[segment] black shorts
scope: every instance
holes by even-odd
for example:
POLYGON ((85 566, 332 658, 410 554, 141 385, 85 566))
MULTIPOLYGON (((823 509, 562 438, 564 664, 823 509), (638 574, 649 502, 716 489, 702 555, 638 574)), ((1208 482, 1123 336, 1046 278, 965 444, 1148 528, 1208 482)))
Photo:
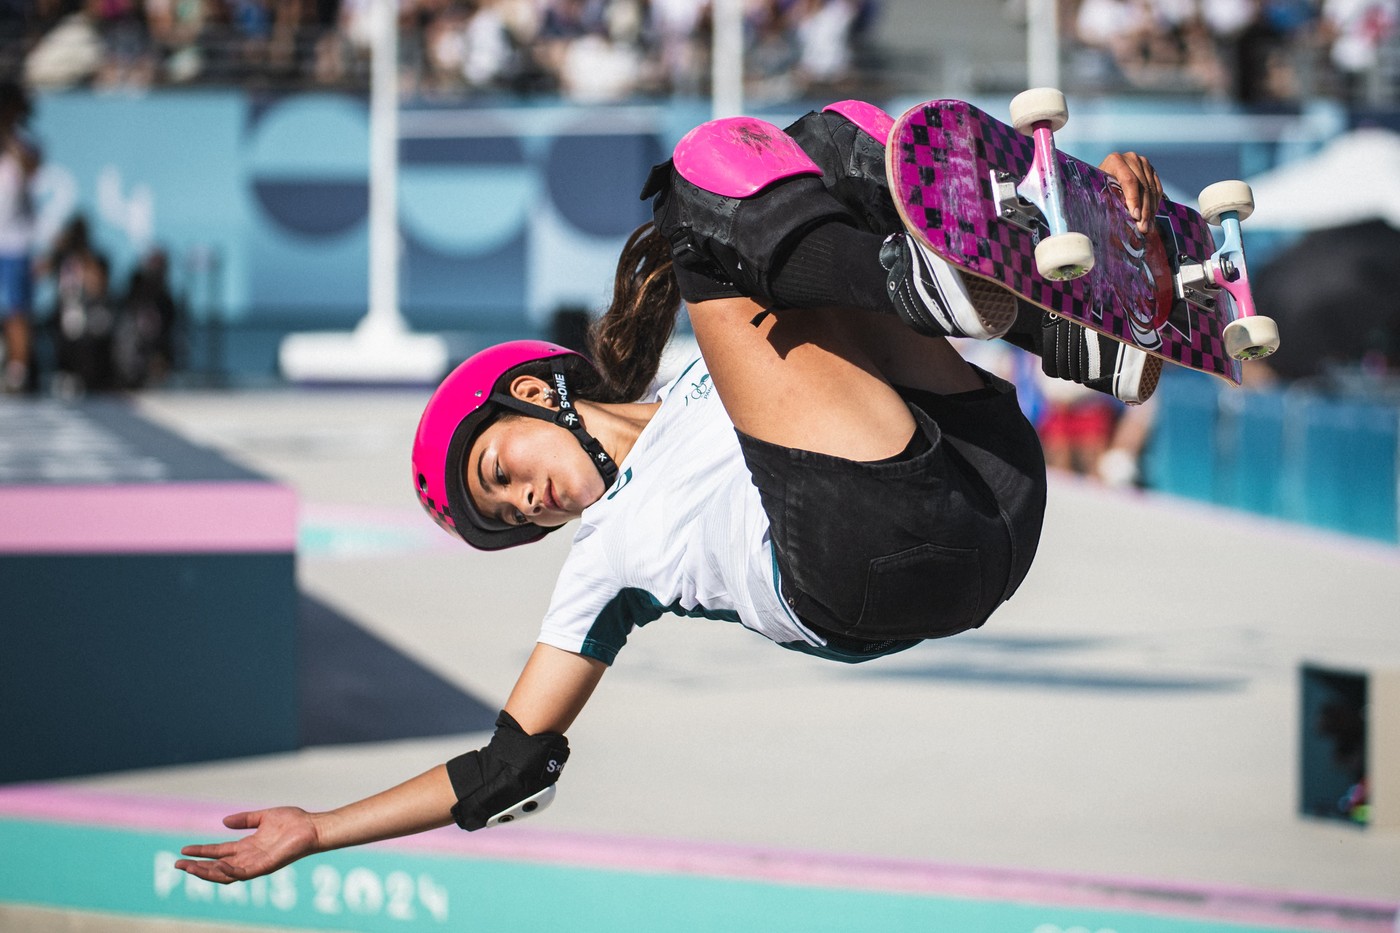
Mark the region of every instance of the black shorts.
POLYGON ((929 447, 910 458, 871 464, 781 447, 739 433, 740 445, 769 519, 786 601, 803 622, 819 633, 848 644, 943 637, 980 626, 1017 589, 1028 571, 1038 544, 1046 500, 1045 464, 1038 438, 1019 407, 1013 386, 986 373, 987 389, 948 396, 901 388, 929 447))

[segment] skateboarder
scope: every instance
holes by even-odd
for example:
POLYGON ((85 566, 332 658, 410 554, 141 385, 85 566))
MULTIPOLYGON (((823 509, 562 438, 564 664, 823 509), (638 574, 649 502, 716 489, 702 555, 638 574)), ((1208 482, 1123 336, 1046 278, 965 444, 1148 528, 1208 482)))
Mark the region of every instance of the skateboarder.
MULTIPOLYGON (((219 883, 256 877, 313 853, 447 825, 476 829, 538 810, 548 799, 570 752, 565 733, 634 629, 671 612, 737 622, 785 647, 833 660, 859 663, 978 626, 1021 584, 1037 548, 1045 502, 1044 460, 1010 385, 964 362, 944 335, 997 336, 1016 322, 1016 305, 1003 294, 975 295, 885 224, 877 180, 840 191, 840 182, 879 163, 880 112, 855 104, 803 118, 789 134, 756 121, 701 129, 648 182, 658 222, 635 233, 621 257, 614 303, 599 328, 599 367, 577 353, 537 341, 516 341, 482 351, 458 367, 432 395, 414 438, 413 476, 422 504, 442 526, 480 549, 498 549, 535 541, 573 519, 581 520, 539 639, 499 717, 492 742, 373 797, 322 814, 286 807, 229 816, 228 828, 256 831, 234 842, 186 847, 178 868, 219 883), (703 355, 661 390, 645 396, 683 296, 703 355)), ((1109 160, 1129 195, 1148 217, 1161 188, 1146 161, 1127 156, 1109 160)))

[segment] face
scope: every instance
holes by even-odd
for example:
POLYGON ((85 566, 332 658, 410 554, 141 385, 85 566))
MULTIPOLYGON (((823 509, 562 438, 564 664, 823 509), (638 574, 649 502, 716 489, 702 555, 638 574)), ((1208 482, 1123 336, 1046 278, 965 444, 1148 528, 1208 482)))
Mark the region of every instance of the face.
POLYGON ((597 501, 605 491, 604 481, 581 446, 567 430, 533 417, 507 416, 497 420, 477 436, 464 463, 464 479, 473 502, 482 514, 510 525, 531 524, 554 528, 580 515, 587 506, 597 501))

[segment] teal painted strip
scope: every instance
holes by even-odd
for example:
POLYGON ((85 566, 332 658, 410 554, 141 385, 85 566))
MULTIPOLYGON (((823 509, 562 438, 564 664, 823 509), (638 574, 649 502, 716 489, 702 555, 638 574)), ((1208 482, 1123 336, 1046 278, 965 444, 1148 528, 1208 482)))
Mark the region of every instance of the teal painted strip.
POLYGON ((474 933, 710 933, 719 929, 731 933, 884 933, 901 930, 955 930, 961 933, 1230 933, 1296 933, 1297 928, 1243 925, 1101 910, 864 891, 837 890, 690 875, 649 874, 444 856, 435 857, 373 847, 329 853, 300 862, 270 877, 227 887, 201 882, 171 868, 183 837, 35 821, 0 820, 0 902, 191 921, 269 925, 299 930, 396 931, 470 931, 474 933))

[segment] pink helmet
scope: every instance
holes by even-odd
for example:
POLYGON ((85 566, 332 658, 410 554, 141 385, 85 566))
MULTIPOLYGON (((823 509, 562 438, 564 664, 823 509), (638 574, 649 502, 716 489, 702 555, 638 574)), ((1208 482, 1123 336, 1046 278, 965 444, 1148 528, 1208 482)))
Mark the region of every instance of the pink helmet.
POLYGON ((495 550, 533 542, 554 529, 529 524, 508 525, 482 514, 471 500, 462 469, 475 436, 499 413, 507 409, 555 423, 574 434, 610 487, 616 476, 616 465, 595 438, 588 434, 572 402, 569 379, 598 378, 593 364, 583 355, 552 343, 520 339, 481 350, 454 369, 433 393, 420 419, 413 446, 412 467, 415 486, 421 504, 439 525, 478 549, 495 550), (511 396, 504 377, 514 369, 528 363, 548 363, 560 409, 531 405, 511 396))

